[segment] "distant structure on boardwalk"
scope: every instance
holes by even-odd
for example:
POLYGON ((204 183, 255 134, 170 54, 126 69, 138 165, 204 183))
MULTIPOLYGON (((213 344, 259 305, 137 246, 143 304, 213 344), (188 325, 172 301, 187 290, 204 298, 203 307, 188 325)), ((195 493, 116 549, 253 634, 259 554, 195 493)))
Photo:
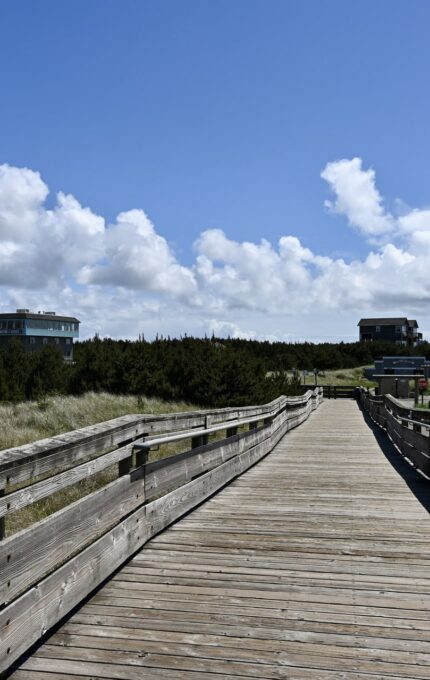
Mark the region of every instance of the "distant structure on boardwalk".
POLYGON ((74 317, 64 316, 59 316, 54 312, 47 311, 32 313, 27 309, 17 309, 15 313, 0 313, 0 348, 6 346, 12 338, 20 339, 25 350, 30 352, 39 350, 48 345, 52 345, 58 348, 66 361, 71 362, 73 358, 73 339, 79 337, 79 320, 74 317))
POLYGON ((389 341, 402 346, 409 346, 414 347, 419 345, 422 340, 422 333, 418 333, 418 324, 416 320, 409 320, 405 317, 394 318, 364 318, 359 321, 359 338, 361 342, 384 341, 389 341))
POLYGON ((416 375, 423 375, 427 380, 430 376, 430 363, 425 356, 385 356, 381 359, 376 359, 374 363, 374 367, 369 367, 364 369, 364 374, 367 379, 374 380, 376 376, 394 376, 398 377, 416 375))

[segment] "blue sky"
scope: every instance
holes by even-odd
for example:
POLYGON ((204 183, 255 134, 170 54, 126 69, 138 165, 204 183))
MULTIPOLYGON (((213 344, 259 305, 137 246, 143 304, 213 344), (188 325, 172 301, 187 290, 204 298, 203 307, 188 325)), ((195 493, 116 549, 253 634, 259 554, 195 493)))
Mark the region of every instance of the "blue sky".
POLYGON ((43 303, 82 316, 84 332, 133 337, 146 328, 149 333, 217 332, 289 339, 355 336, 359 316, 407 314, 417 316, 422 330, 430 329, 427 309, 430 292, 423 289, 428 254, 423 247, 430 224, 426 209, 430 201, 428 162, 430 139, 429 41, 430 5, 424 1, 252 1, 38 0, 2 0, 0 7, 0 162, 10 169, 3 173, 4 191, 0 193, 0 280, 4 309, 18 303, 33 307, 43 303), (40 190, 29 230, 15 238, 24 211, 22 177, 10 168, 38 171, 50 194, 40 190), (301 253, 297 290, 291 270, 298 254, 280 254, 279 238, 296 238, 314 257, 301 253), (17 254, 27 239, 34 247, 26 264, 33 276, 16 277, 17 254), (391 226, 373 228, 367 209, 370 200, 380 207, 391 226), (83 213, 58 208, 57 193, 61 191, 76 198, 83 213), (339 166, 330 180, 320 177, 328 163, 358 158, 361 166, 339 166), (271 243, 273 253, 249 253, 246 241, 260 248, 261 238, 271 243), (118 221, 117 214, 142 209, 151 223, 144 224, 134 215, 118 221), (82 226, 89 212, 103 220, 97 228, 82 226), (261 259, 265 280, 251 279, 261 259), (374 276, 375 262, 366 262, 370 252, 381 258, 374 276), (153 267, 158 263, 165 271, 157 283, 153 267), (71 250, 95 253, 81 261, 71 250), (44 265, 40 241, 42 231, 47 250, 44 265), (411 270, 420 274, 406 291, 404 282, 411 281, 411 270), (48 263, 57 256, 65 263, 61 268, 48 263), (334 301, 338 277, 343 294, 334 301), (274 286, 261 292, 269 278, 274 286), (410 215, 407 226, 398 220, 410 215), (6 205, 13 192, 13 207, 6 205), (129 301, 129 316, 122 310, 129 301), (134 239, 137 252, 129 251, 134 239))

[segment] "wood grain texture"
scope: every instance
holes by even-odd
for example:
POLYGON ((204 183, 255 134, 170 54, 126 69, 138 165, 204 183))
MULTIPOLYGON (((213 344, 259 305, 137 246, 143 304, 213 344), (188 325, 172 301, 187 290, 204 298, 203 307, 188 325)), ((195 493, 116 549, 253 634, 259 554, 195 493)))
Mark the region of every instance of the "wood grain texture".
POLYGON ((59 491, 69 487, 83 480, 104 470, 109 466, 124 460, 130 457, 132 453, 132 443, 121 447, 116 450, 98 457, 61 473, 55 474, 48 478, 24 488, 11 493, 4 497, 0 497, 0 517, 5 516, 47 497, 59 491))
MULTIPOLYGON (((308 680, 378 680, 430 678, 430 518, 419 497, 428 498, 429 487, 389 444, 383 451, 354 401, 334 400, 323 403, 310 419, 281 439, 276 448, 229 485, 150 541, 28 658, 12 673, 12 680, 94 680, 99 678, 189 680, 264 678, 308 680)), ((175 515, 175 505, 189 502, 173 494, 164 509, 155 502, 144 520, 161 528, 175 515)), ((220 474, 218 467, 208 474, 220 474)))
POLYGON ((0 486, 25 481, 63 465, 69 465, 83 458, 131 441, 144 434, 161 434, 174 431, 187 430, 198 427, 204 427, 226 421, 252 417, 258 415, 264 416, 283 407, 287 402, 292 405, 304 404, 310 399, 311 391, 300 397, 286 397, 282 396, 267 404, 247 407, 218 409, 160 415, 129 415, 35 442, 5 450, 0 452, 0 486))
POLYGON ((144 481, 141 475, 126 475, 58 511, 40 522, 0 542, 0 600, 1 604, 9 602, 20 593, 39 581, 57 566, 63 563, 74 554, 116 524, 125 516, 144 503, 144 481))
MULTIPOLYGON (((103 488, 58 511, 44 520, 0 542, 0 604, 8 603, 20 593, 34 584, 90 542, 101 535, 125 516, 144 503, 187 483, 252 447, 255 453, 258 444, 265 442, 264 454, 271 449, 286 430, 300 423, 309 413, 309 408, 297 409, 286 418, 285 412, 272 419, 271 425, 263 429, 243 433, 228 440, 220 440, 213 444, 149 464, 143 480, 143 470, 138 469, 124 475, 103 488)), ((122 448, 76 468, 0 500, 4 502, 9 498, 16 498, 17 503, 24 502, 22 495, 26 493, 34 498, 38 494, 46 494, 56 484, 63 484, 65 476, 80 477, 87 471, 123 459, 131 454, 131 445, 122 448)), ((198 495, 191 498, 195 504, 199 502, 198 495)), ((226 482, 231 478, 227 472, 226 482)), ((170 501, 166 498, 165 507, 170 501)))
POLYGON ((422 417, 418 409, 410 409, 389 394, 382 397, 372 397, 362 389, 360 395, 360 402, 373 421, 383 429, 401 454, 413 465, 430 479, 430 430, 425 424, 428 414, 422 417))
MULTIPOLYGON (((120 478, 104 489, 76 502, 40 523, 33 531, 35 537, 27 531, 7 539, 0 544, 0 556, 3 569, 0 579, 7 602, 21 587, 35 585, 0 611, 1 647, 0 670, 6 668, 47 630, 56 623, 154 535, 189 511, 269 453, 287 431, 303 422, 318 403, 318 395, 314 400, 310 394, 304 399, 297 400, 297 408, 290 412, 281 410, 265 429, 255 430, 233 438, 237 453, 212 469, 177 489, 143 506, 142 492, 144 488, 144 479, 139 478, 140 468, 120 478), (123 507, 115 502, 115 492, 123 486, 132 490, 131 501, 139 507, 106 533, 72 557, 79 549, 110 521, 108 509, 118 518, 125 514, 123 507), (103 495, 109 487, 114 494, 103 508, 103 495), (33 540, 33 560, 29 565, 26 559, 33 540), (42 579, 49 569, 54 571, 42 579), (135 484, 140 486, 136 494, 135 484)), ((193 454, 198 457, 200 450, 194 449, 193 454)), ((228 439, 224 446, 231 447, 228 439)))

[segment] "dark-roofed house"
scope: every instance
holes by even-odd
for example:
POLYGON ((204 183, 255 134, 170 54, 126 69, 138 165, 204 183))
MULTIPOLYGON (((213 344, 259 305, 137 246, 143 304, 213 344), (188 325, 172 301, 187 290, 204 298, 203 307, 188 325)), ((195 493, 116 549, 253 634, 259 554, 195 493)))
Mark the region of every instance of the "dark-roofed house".
POLYGON ((394 318, 364 318, 358 323, 360 336, 360 341, 369 342, 381 340, 393 342, 399 345, 408 346, 415 346, 419 345, 422 339, 422 334, 418 332, 418 324, 416 320, 409 320, 405 317, 396 317, 394 318))
POLYGON ((49 344, 56 346, 63 356, 64 360, 69 362, 73 360, 73 339, 79 337, 79 321, 76 317, 62 316, 57 316, 55 312, 44 312, 32 313, 27 309, 19 309, 14 313, 0 313, 0 348, 8 344, 11 338, 19 338, 25 350, 30 352, 39 350, 49 344))

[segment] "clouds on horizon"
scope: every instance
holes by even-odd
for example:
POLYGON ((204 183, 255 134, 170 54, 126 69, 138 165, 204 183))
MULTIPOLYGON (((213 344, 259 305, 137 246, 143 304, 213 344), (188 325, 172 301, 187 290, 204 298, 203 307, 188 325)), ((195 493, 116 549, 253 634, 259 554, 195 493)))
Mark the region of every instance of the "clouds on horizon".
POLYGON ((329 162, 321 173, 333 196, 325 204, 328 211, 344 216, 348 225, 369 241, 369 253, 365 259, 348 262, 341 258, 322 256, 305 247, 295 235, 284 235, 275 246, 264 238, 258 243, 233 241, 220 229, 204 230, 194 244, 195 260, 191 267, 181 264, 168 241, 159 234, 143 210, 133 209, 120 213, 111 225, 71 195, 60 192, 52 209, 45 207, 49 189, 37 171, 5 165, 0 165, 0 282, 3 292, 2 311, 15 307, 52 308, 65 313, 74 313, 86 321, 89 332, 133 337, 146 328, 171 334, 212 332, 239 337, 284 337, 282 317, 300 315, 336 315, 339 309, 349 309, 354 318, 361 313, 410 313, 425 310, 430 298, 428 266, 430 251, 430 210, 407 209, 399 216, 386 210, 372 169, 364 169, 360 157, 329 162))

